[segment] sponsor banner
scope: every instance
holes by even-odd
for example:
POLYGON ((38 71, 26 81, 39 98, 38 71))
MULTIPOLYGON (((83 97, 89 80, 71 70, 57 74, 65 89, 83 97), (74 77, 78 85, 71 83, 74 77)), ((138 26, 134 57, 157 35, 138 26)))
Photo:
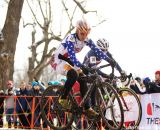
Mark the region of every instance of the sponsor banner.
POLYGON ((158 93, 154 93, 156 94, 146 94, 141 96, 142 112, 142 119, 139 127, 140 129, 141 130, 160 130, 160 94, 158 93))

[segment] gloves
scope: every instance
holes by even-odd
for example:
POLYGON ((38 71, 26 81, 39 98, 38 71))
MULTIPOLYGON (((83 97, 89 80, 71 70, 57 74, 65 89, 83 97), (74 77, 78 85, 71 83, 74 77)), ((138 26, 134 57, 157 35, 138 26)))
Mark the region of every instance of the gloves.
POLYGON ((72 66, 74 66, 74 65, 70 59, 71 58, 64 57, 64 56, 60 54, 59 53, 58 58, 67 62, 72 66))
POLYGON ((87 75, 88 75, 89 72, 86 66, 82 65, 80 68, 86 76, 87 75))
POLYGON ((126 81, 127 77, 126 72, 122 70, 120 73, 121 75, 121 80, 122 82, 126 81))
POLYGON ((126 77, 126 73, 123 69, 120 73, 123 77, 125 75, 126 77))

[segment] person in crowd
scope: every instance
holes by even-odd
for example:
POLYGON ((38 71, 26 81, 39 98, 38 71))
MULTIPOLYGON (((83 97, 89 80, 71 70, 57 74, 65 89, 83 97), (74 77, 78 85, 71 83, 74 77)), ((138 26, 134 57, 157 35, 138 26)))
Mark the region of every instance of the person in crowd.
MULTIPOLYGON (((75 83, 77 80, 80 84, 80 89, 82 97, 84 96, 87 91, 87 89, 86 82, 80 78, 79 74, 81 75, 83 70, 84 75, 85 74, 88 74, 88 70, 86 68, 76 57, 76 53, 80 52, 83 48, 86 45, 90 47, 95 53, 96 51, 96 56, 107 61, 108 62, 113 65, 116 63, 111 59, 104 53, 98 48, 96 46, 92 40, 88 38, 88 34, 89 34, 91 29, 89 25, 85 19, 84 19, 77 21, 76 28, 76 32, 73 34, 71 34, 64 39, 57 50, 53 56, 51 60, 51 64, 52 68, 60 74, 68 76, 67 77, 67 79, 64 85, 64 89, 65 89, 63 94, 59 100, 59 102, 63 108, 67 108, 69 107, 68 104, 67 97, 72 87, 75 83)), ((85 105, 85 110, 88 115, 88 117, 97 117, 98 115, 98 113, 93 110, 90 105, 89 100, 85 105)))
POLYGON ((31 84, 27 84, 26 86, 26 90, 29 91, 33 90, 32 89, 32 85, 31 84))
POLYGON ((139 78, 141 77, 136 77, 135 79, 131 81, 130 88, 136 92, 138 94, 146 94, 147 92, 146 86, 144 86, 148 83, 146 82, 150 82, 150 78, 148 77, 147 77, 143 79, 139 78))
POLYGON ((155 72, 155 81, 151 81, 149 77, 144 78, 143 81, 143 86, 145 89, 145 91, 141 91, 139 86, 136 84, 131 84, 130 88, 131 86, 131 90, 132 89, 138 94, 144 94, 148 93, 146 94, 155 93, 159 93, 160 91, 160 71, 159 70, 155 72))
POLYGON ((46 88, 44 83, 40 81, 35 77, 33 78, 33 82, 37 82, 38 83, 40 87, 40 91, 42 91, 43 92, 46 88))
POLYGON ((146 91, 149 93, 159 93, 160 91, 160 70, 157 70, 155 73, 155 80, 152 82, 147 82, 146 86, 148 90, 146 91))
POLYGON ((5 97, 4 92, 3 90, 0 90, 0 128, 3 128, 3 120, 4 106, 4 101, 5 97))
POLYGON ((29 123, 28 119, 25 114, 27 111, 27 97, 26 97, 28 94, 28 92, 26 88, 26 83, 23 81, 21 81, 20 85, 19 89, 20 88, 17 92, 16 90, 17 101, 16 99, 16 110, 19 120, 19 128, 27 128, 29 127, 29 123))
MULTIPOLYGON (((63 82, 62 82, 58 80, 53 80, 55 81, 49 81, 48 83, 48 87, 52 87, 52 91, 48 92, 47 95, 47 96, 52 97, 52 100, 45 101, 48 103, 44 105, 46 105, 44 109, 47 115, 48 112, 49 114, 51 110, 52 113, 52 109, 49 107, 53 106, 51 107, 54 108, 54 102, 56 102, 57 98, 62 92, 64 88, 63 87, 63 82), (49 102, 50 101, 52 102, 49 102)), ((59 117, 62 122, 65 120, 65 116, 64 113, 59 113, 59 117)), ((49 117, 50 120, 53 121, 54 115, 53 117, 49 117)))
POLYGON ((11 128, 13 123, 14 127, 17 127, 17 123, 16 116, 14 114, 15 110, 14 109, 15 106, 14 97, 16 95, 16 91, 14 85, 13 87, 13 82, 12 80, 8 80, 7 83, 7 88, 5 94, 7 96, 5 100, 5 107, 6 111, 5 109, 6 116, 6 120, 8 123, 8 128, 11 128))
MULTIPOLYGON (((35 108, 34 115, 34 124, 35 128, 40 128, 41 126, 40 122, 41 118, 41 115, 40 110, 41 112, 40 107, 40 101, 41 93, 42 95, 43 91, 41 91, 41 84, 38 83, 40 82, 33 81, 32 84, 32 89, 29 93, 29 96, 31 96, 35 97, 35 106, 34 110, 35 108)), ((30 104, 33 104, 33 98, 30 98, 30 104)), ((43 128, 46 128, 47 126, 45 122, 43 124, 43 128)))

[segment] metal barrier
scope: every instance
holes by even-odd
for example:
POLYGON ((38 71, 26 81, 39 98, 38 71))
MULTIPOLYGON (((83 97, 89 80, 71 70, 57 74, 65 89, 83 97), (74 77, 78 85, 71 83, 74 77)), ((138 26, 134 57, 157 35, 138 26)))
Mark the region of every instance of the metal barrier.
POLYGON ((0 111, 0 116, 3 118, 0 121, 1 126, 0 127, 7 128, 7 127, 10 128, 12 127, 17 128, 21 128, 36 129, 43 128, 42 124, 43 125, 44 123, 42 122, 40 108, 40 96, 0 96, 0 98, 4 98, 4 103, 0 104, 0 110, 3 109, 3 111, 0 111), (14 102, 14 106, 10 105, 9 104, 9 100, 11 101, 12 98, 14 102), (2 124, 1 122, 2 121, 2 124))
MULTIPOLYGON (((27 129, 42 129, 49 130, 50 128, 45 123, 42 119, 41 116, 40 105, 40 101, 41 97, 39 96, 0 96, 0 99, 4 98, 4 103, 0 104, 0 110, 3 109, 3 111, 0 111, 0 115, 2 118, 2 120, 0 120, 0 128, 4 128, 27 129), (9 99, 13 99, 14 103, 14 106, 10 106, 7 101, 7 100, 11 100, 9 99), (3 122, 1 125, 1 121, 3 122)), ((100 125, 99 130, 103 130, 102 125, 101 127, 100 125)), ((49 110, 48 112, 48 116, 50 114, 49 110)), ((50 96, 48 99, 49 100, 50 96)))

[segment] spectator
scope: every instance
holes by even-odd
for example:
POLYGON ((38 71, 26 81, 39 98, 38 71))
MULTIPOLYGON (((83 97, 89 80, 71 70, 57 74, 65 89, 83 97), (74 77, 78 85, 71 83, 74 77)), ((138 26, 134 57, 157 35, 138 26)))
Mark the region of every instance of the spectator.
POLYGON ((9 80, 7 82, 7 89, 5 93, 7 97, 6 98, 5 102, 6 120, 8 123, 8 128, 11 128, 12 124, 14 124, 14 127, 17 127, 16 120, 14 113, 14 105, 15 107, 14 101, 14 97, 13 97, 15 94, 15 88, 13 86, 13 81, 9 80))
POLYGON ((44 83, 39 81, 38 80, 35 76, 33 79, 33 82, 31 83, 36 82, 38 83, 40 87, 40 91, 43 92, 46 88, 44 83))
MULTIPOLYGON (((30 96, 34 96, 35 98, 35 104, 34 119, 34 125, 36 128, 40 128, 41 124, 40 123, 41 116, 40 109, 40 97, 43 91, 41 91, 41 84, 38 83, 40 82, 33 81, 32 83, 32 87, 33 87, 29 94, 30 96)), ((47 127, 45 121, 43 124, 43 128, 46 128, 47 127)), ((31 102, 32 104, 32 101, 31 102)))
POLYGON ((32 85, 28 84, 26 86, 26 90, 29 91, 33 90, 32 89, 32 85))
POLYGON ((146 88, 144 82, 143 82, 145 79, 142 81, 143 80, 139 77, 136 77, 131 83, 130 88, 136 92, 138 94, 145 94, 146 92, 146 88))
POLYGON ((5 99, 4 95, 4 91, 2 90, 0 90, 0 128, 3 128, 3 120, 4 106, 4 97, 5 99))
POLYGON ((159 70, 155 72, 155 81, 151 82, 149 82, 146 84, 147 90, 148 88, 147 92, 150 93, 159 93, 160 91, 160 71, 159 70))
POLYGON ((16 111, 18 115, 19 121, 20 121, 19 128, 26 128, 30 125, 29 124, 28 120, 25 114, 27 110, 27 100, 25 96, 29 95, 28 94, 28 92, 26 88, 26 84, 23 80, 20 84, 20 90, 16 92, 16 94, 18 97, 16 101, 16 111))
POLYGON ((142 94, 149 93, 147 94, 154 93, 159 93, 160 91, 160 71, 159 70, 155 72, 155 81, 151 81, 149 77, 144 78, 142 84, 143 87, 147 89, 146 90, 142 92, 141 90, 140 92, 140 87, 136 84, 131 84, 130 88, 131 86, 131 90, 132 89, 138 94, 142 94))
POLYGON ((159 87, 160 85, 160 70, 159 70, 155 72, 155 82, 159 87))

